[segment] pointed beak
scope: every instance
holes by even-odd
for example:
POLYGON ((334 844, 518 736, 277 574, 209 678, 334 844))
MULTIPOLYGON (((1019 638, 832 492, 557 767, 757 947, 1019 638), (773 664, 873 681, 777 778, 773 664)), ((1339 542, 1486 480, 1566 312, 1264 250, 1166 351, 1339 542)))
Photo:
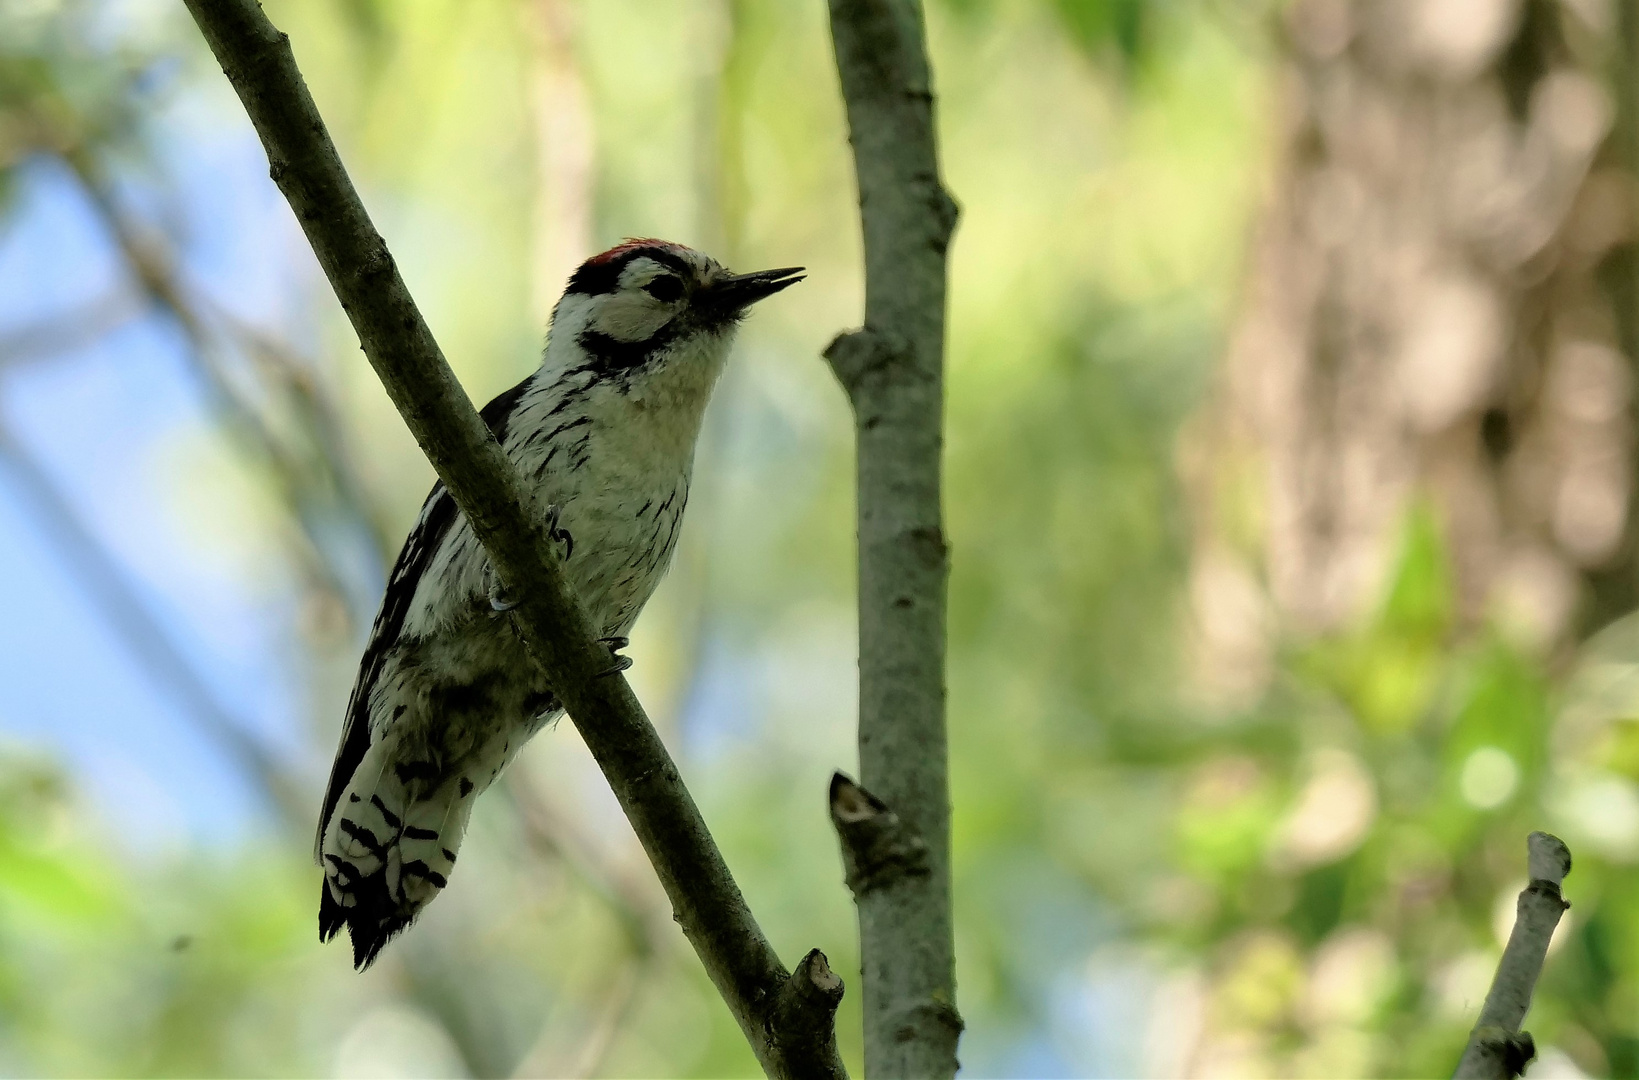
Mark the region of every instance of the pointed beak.
POLYGON ((735 317, 753 304, 774 294, 804 279, 804 267, 787 267, 719 278, 697 295, 697 302, 701 300, 725 317, 735 317))

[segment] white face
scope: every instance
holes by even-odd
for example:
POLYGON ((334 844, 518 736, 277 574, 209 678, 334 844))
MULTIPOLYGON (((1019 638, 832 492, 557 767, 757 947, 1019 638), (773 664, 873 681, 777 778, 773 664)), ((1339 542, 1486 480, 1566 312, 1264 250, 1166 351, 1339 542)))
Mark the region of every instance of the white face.
POLYGON ((716 376, 736 327, 752 304, 800 280, 800 267, 733 275, 703 253, 660 241, 631 241, 584 262, 573 276, 555 312, 545 361, 546 366, 589 371, 625 395, 647 388, 660 393, 664 385, 709 384, 716 376))
POLYGON ((686 307, 690 294, 720 268, 712 261, 699 256, 700 266, 694 258, 689 260, 694 272, 687 276, 680 274, 676 268, 647 257, 641 256, 630 260, 622 271, 616 290, 598 297, 585 328, 603 334, 622 342, 636 342, 650 339, 686 307))

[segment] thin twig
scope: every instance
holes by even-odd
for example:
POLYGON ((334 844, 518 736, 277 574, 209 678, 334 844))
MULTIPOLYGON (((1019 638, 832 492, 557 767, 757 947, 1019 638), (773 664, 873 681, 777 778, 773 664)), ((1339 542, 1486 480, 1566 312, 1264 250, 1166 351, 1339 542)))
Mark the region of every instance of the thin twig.
POLYGON ((1468 1044, 1454 1074, 1458 1080, 1512 1080, 1536 1054, 1531 1034, 1520 1031, 1557 924, 1570 905, 1561 897, 1561 884, 1571 868, 1571 854, 1563 842, 1548 833, 1532 832, 1528 838, 1529 885, 1518 896, 1516 921, 1468 1044))
POLYGON ((786 1053, 777 1024, 788 1015, 775 1007, 790 977, 751 914, 675 765, 624 677, 604 677, 612 662, 564 575, 543 517, 526 497, 510 464, 456 380, 349 179, 297 67, 288 39, 269 22, 255 0, 186 0, 187 6, 250 116, 268 154, 271 176, 283 191, 386 390, 484 547, 504 587, 519 600, 512 619, 607 778, 673 904, 675 915, 766 1071, 775 1076, 844 1076, 840 1059, 805 1060, 786 1053))

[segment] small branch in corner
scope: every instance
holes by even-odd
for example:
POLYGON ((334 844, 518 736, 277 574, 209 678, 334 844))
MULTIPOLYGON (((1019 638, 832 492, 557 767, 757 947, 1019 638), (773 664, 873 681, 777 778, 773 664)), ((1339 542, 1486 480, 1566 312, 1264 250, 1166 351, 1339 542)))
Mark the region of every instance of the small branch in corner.
POLYGON ((813 949, 801 960, 778 992, 768 1016, 768 1036, 788 1062, 803 1064, 791 1074, 823 1080, 846 1080, 836 1048, 834 1015, 844 995, 844 982, 830 968, 826 956, 818 949, 813 949))
POLYGON ((1568 905, 1561 893, 1562 882, 1571 869, 1571 853, 1560 839, 1544 832, 1532 832, 1528 838, 1529 883, 1518 897, 1516 920, 1497 971, 1468 1044, 1454 1074, 1457 1080, 1509 1080, 1522 1075, 1525 1065, 1535 1057, 1535 1044, 1529 1033, 1520 1031, 1556 927, 1568 905))

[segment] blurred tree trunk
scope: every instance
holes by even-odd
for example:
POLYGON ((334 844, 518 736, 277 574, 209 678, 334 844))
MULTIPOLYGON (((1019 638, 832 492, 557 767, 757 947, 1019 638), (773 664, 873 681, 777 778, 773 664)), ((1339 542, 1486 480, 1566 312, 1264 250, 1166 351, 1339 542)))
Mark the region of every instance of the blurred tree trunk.
POLYGON ((1424 499, 1440 524, 1451 566, 1460 625, 1496 615, 1544 648, 1635 604, 1630 395, 1635 286, 1628 237, 1633 183, 1627 141, 1608 137, 1613 109, 1605 78, 1618 13, 1598 0, 1299 0, 1284 11, 1276 170, 1250 252, 1247 283, 1217 395, 1186 444, 1185 467, 1201 511, 1191 593, 1210 684, 1254 693, 1267 667, 1270 623, 1315 633, 1344 626, 1380 600, 1411 506, 1424 499))
MULTIPOLYGON (((1639 220, 1639 6, 1620 0, 1615 5, 1616 54, 1613 60, 1616 128, 1606 152, 1613 166, 1610 184, 1612 202, 1624 202, 1617 214, 1625 211, 1626 234, 1620 237, 1603 265, 1604 277, 1610 291, 1619 341, 1630 370, 1639 373, 1639 238, 1632 225, 1639 220)), ((1629 498, 1622 544, 1616 558, 1591 576, 1593 591, 1583 622, 1584 629, 1594 629, 1639 606, 1639 498, 1629 498)), ((1639 395, 1630 395, 1630 415, 1639 415, 1639 395)), ((1630 459, 1639 446, 1639 439, 1630 440, 1630 459)))

